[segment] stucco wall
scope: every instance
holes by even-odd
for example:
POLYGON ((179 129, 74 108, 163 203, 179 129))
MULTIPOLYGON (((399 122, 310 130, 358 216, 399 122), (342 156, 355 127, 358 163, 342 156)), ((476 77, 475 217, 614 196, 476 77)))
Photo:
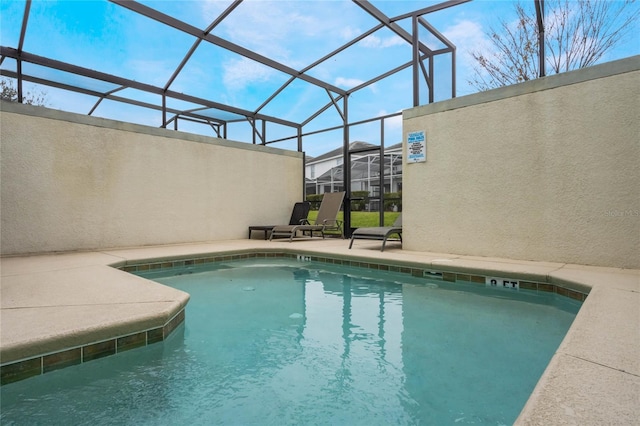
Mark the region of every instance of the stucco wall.
POLYGON ((640 268, 640 58, 635 57, 496 90, 411 109, 404 113, 404 133, 426 130, 427 162, 407 164, 404 168, 403 221, 405 228, 404 249, 619 267, 640 268))
POLYGON ((292 205, 302 197, 302 154, 293 152, 129 124, 18 104, 1 103, 1 196, 0 201, 2 254, 9 254, 77 250, 245 238, 249 224, 288 223, 292 205))

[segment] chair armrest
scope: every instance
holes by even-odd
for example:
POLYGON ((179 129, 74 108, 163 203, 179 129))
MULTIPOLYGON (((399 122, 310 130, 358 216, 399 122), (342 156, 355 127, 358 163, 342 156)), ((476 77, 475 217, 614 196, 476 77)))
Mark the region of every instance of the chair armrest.
POLYGON ((335 219, 327 219, 323 221, 323 226, 328 227, 334 227, 340 230, 342 229, 342 225, 343 221, 335 219))

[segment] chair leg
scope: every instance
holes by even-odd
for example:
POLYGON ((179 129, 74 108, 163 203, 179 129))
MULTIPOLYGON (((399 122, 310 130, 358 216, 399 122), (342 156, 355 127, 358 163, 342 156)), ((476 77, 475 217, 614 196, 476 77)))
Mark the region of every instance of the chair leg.
POLYGON ((353 236, 350 240, 350 243, 348 248, 351 249, 354 241, 354 240, 353 236))

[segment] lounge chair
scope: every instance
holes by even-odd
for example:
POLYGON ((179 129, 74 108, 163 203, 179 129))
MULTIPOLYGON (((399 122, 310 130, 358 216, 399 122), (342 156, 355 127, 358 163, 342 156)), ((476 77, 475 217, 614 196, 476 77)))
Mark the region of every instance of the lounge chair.
POLYGON ((402 215, 400 214, 392 226, 382 227, 363 227, 355 230, 352 235, 349 247, 350 250, 355 239, 359 239, 382 240, 382 244, 381 251, 384 251, 385 245, 389 237, 395 234, 398 235, 400 242, 402 242, 402 215))
POLYGON ((272 229, 270 240, 275 236, 289 237, 289 242, 295 237, 298 231, 304 233, 309 232, 311 237, 313 237, 313 232, 321 232, 323 239, 325 236, 325 231, 330 230, 339 230, 342 236, 342 222, 337 220, 337 216, 339 212, 344 198, 345 192, 337 192, 335 193, 325 193, 322 200, 315 223, 312 226, 308 221, 304 224, 298 225, 293 225, 277 226, 272 229))
MULTIPOLYGON (((308 214, 310 210, 310 202, 305 201, 295 203, 292 212, 289 223, 289 225, 298 225, 306 222, 308 214)), ((264 231, 264 239, 266 240, 270 231, 277 225, 253 225, 249 227, 249 239, 251 239, 252 231, 264 231)))

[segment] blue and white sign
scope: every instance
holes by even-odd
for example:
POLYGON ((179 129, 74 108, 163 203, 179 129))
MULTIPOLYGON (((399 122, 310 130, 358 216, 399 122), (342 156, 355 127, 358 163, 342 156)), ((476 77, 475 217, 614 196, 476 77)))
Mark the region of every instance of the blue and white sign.
POLYGON ((414 132, 409 132, 407 135, 407 162, 409 163, 426 162, 426 136, 425 131, 418 131, 414 132))

